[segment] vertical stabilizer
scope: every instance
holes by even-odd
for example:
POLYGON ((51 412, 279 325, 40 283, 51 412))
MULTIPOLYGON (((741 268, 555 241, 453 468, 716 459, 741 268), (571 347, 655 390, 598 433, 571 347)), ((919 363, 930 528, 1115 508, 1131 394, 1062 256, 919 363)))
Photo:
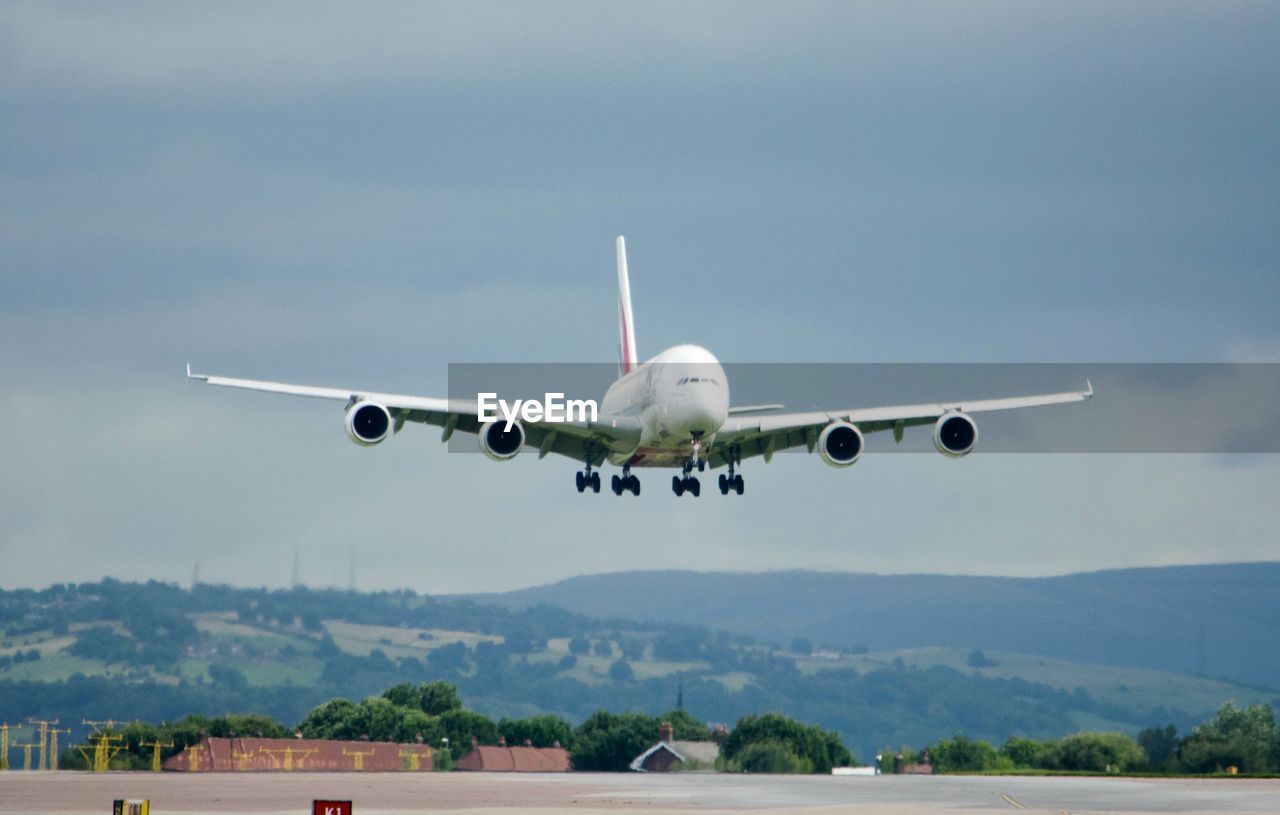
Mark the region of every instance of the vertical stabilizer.
POLYGON ((619 296, 620 360, 620 375, 624 375, 635 369, 639 363, 635 342, 634 329, 624 237, 618 235, 616 242, 619 296))

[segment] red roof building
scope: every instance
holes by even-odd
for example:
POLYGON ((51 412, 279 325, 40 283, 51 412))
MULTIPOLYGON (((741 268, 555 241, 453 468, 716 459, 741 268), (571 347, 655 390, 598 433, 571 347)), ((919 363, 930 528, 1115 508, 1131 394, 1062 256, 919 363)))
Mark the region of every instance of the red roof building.
POLYGON ((463 771, 502 772, 567 772, 572 768, 568 752, 558 745, 550 748, 540 748, 529 746, 510 747, 503 743, 497 746, 479 745, 473 742, 471 750, 457 761, 456 769, 463 771))

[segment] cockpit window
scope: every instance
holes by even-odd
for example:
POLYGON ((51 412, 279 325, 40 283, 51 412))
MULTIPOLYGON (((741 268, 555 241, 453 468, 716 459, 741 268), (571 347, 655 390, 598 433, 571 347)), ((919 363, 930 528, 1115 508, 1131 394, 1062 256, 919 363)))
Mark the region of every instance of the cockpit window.
POLYGON ((681 386, 690 383, 706 383, 714 385, 718 387, 719 383, 716 379, 708 377, 683 377, 677 381, 676 385, 681 386))

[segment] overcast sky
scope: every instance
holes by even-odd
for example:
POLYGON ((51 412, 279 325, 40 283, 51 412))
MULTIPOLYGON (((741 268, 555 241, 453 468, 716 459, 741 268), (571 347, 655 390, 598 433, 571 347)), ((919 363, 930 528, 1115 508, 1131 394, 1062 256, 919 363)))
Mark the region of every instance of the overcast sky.
POLYGON ((197 560, 204 580, 285 586, 296 546, 304 583, 344 585, 354 555, 359 586, 439 592, 503 590, 591 572, 636 568, 811 569, 1035 575, 1125 566, 1278 559, 1280 455, 872 455, 840 472, 802 455, 746 463, 747 495, 674 499, 664 472, 642 472, 642 498, 576 494, 571 460, 524 455, 505 465, 447 452, 436 429, 413 427, 371 451, 345 439, 340 405, 183 385, 183 363, 215 374, 442 395, 450 361, 613 361, 616 342, 613 236, 627 235, 640 355, 689 340, 733 362, 995 362, 1280 361, 1280 6, 1274 3, 576 3, 308 4, 2 4, 0 8, 0 401, 0 588, 115 577, 188 582, 197 560))

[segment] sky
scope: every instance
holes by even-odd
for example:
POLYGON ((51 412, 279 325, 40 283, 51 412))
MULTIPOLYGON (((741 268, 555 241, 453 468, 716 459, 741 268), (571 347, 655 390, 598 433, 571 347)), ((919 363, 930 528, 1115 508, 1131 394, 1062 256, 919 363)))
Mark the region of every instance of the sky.
MULTIPOLYGON (((0 588, 117 578, 207 582, 288 586, 296 550, 304 584, 356 586, 440 593, 506 590, 588 573, 639 568, 833 570, 1038 575, 1132 566, 1280 559, 1280 455, 1098 454, 876 455, 879 438, 855 467, 837 471, 801 454, 746 462, 747 495, 675 499, 666 472, 642 472, 643 497, 576 494, 571 460, 523 455, 506 464, 449 452, 433 428, 412 427, 372 450, 345 439, 341 405, 186 385, 183 365, 221 375, 443 396, 450 362, 612 362, 617 342, 613 237, 626 234, 640 356, 692 341, 735 363, 1021 362, 1025 363, 1280 362, 1280 8, 1274 3, 727 3, 73 4, 0 4, 0 406, 0 588)), ((1225 420, 1206 410, 1206 432, 1225 420)))

